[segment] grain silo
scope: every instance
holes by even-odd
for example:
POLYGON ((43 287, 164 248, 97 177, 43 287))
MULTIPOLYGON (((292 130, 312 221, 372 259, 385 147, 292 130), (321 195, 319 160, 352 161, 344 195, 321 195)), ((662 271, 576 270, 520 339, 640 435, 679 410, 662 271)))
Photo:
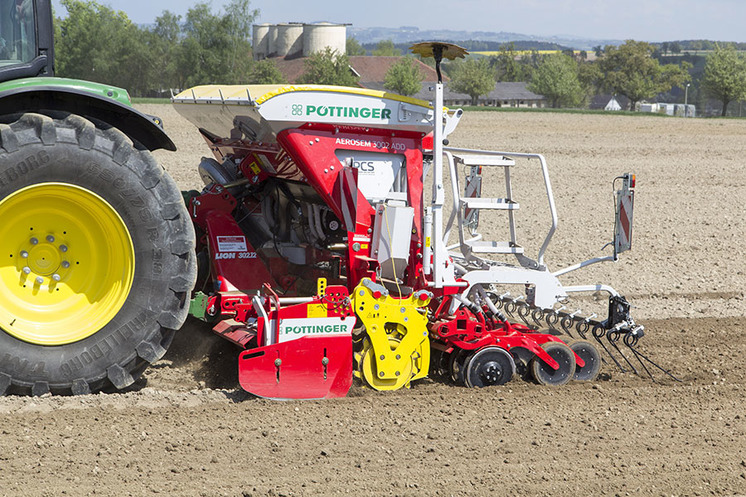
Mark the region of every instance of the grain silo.
POLYGON ((323 22, 318 23, 303 24, 303 56, 307 57, 315 53, 324 51, 327 46, 341 54, 346 54, 346 25, 323 22))
POLYGON ((302 23, 283 23, 277 25, 276 56, 281 57, 288 57, 299 56, 303 54, 303 34, 304 28, 302 23))
POLYGON ((270 25, 265 23, 266 24, 254 24, 253 27, 252 46, 253 50, 253 56, 255 60, 261 60, 266 58, 270 55, 269 38, 270 25))
POLYGON ((275 24, 269 26, 268 37, 267 39, 268 57, 272 57, 276 56, 277 48, 278 26, 275 24))

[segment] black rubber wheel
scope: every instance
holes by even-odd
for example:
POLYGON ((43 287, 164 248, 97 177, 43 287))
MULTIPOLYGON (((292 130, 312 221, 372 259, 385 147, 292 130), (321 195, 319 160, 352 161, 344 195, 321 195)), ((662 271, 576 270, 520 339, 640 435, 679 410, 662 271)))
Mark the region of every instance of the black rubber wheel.
POLYGON ((429 376, 436 378, 446 379, 450 376, 449 367, 449 354, 431 346, 430 361, 430 369, 429 376))
POLYGON ((47 114, 25 114, 0 120, 0 223, 12 223, 12 239, 0 238, 0 291, 12 297, 0 300, 0 394, 75 394, 122 389, 132 384, 148 365, 161 358, 187 316, 190 293, 196 279, 195 234, 177 185, 146 149, 112 127, 72 115, 51 112, 47 114), (126 250, 99 250, 118 246, 105 237, 95 236, 100 218, 108 217, 118 224, 126 250), (79 198, 90 202, 96 208, 85 223, 61 210, 60 205, 74 206, 79 198), (84 295, 82 305, 73 312, 65 307, 77 292, 84 295), (105 264, 111 254, 114 261, 125 260, 129 271, 105 264), (68 320, 56 329, 54 314, 59 307, 68 320), (106 295, 114 287, 112 304, 88 296, 106 295), (68 233, 68 223, 83 234, 68 233), (23 243, 39 253, 31 256, 23 243), (51 191, 60 194, 47 201, 51 191), (75 323, 87 331, 78 333, 75 323), (66 236, 74 240, 67 248, 66 236), (23 314, 23 321, 10 314, 23 314), (101 268, 105 268, 108 276, 101 276, 101 268), (27 215, 30 205, 36 213, 27 215), (68 301, 58 295, 70 294, 68 301), (33 332, 35 322, 41 331, 33 332))
POLYGON ((573 380, 580 381, 592 381, 596 379, 600 371, 602 363, 600 354, 597 348, 589 341, 577 339, 569 344, 570 349, 585 362, 585 366, 581 367, 577 364, 573 376, 573 380))
POLYGON ((530 370, 531 362, 534 356, 533 352, 523 347, 513 347, 510 352, 515 365, 515 373, 524 380, 529 380, 531 375, 530 370))
POLYGON ((532 360, 531 369, 534 378, 540 385, 555 386, 559 386, 567 384, 572 378, 576 367, 575 355, 565 343, 550 341, 542 344, 542 347, 547 353, 551 357, 559 364, 559 369, 555 370, 537 357, 532 360))
POLYGON ((486 347, 479 350, 471 356, 467 364, 465 364, 465 383, 467 387, 474 387, 478 388, 496 385, 502 385, 511 380, 516 371, 516 367, 512 357, 506 350, 498 347, 486 347))
POLYGON ((472 351, 461 349, 456 349, 450 354, 449 363, 449 367, 452 381, 458 385, 463 386, 465 385, 465 366, 472 351))

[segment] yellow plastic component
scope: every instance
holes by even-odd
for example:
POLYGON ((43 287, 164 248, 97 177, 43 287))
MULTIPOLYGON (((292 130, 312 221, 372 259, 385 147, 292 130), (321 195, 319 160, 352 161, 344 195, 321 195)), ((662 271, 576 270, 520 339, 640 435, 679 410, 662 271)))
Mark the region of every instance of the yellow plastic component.
POLYGON ((365 327, 367 335, 364 341, 362 353, 359 357, 358 366, 361 375, 370 386, 378 390, 393 390, 409 386, 410 382, 427 376, 430 358, 430 348, 427 326, 427 318, 419 309, 426 307, 432 295, 425 291, 416 292, 404 299, 398 299, 391 297, 383 286, 377 284, 366 278, 355 289, 352 298, 355 311, 365 327))
POLYGON ((133 243, 124 221, 108 202, 91 191, 75 185, 58 183, 43 183, 21 189, 0 201, 0 325, 2 330, 19 339, 30 343, 49 346, 69 344, 93 335, 113 319, 125 303, 131 290, 135 271, 135 255, 133 243))
POLYGON ((327 280, 326 278, 318 278, 317 281, 317 295, 318 297, 322 297, 326 294, 327 280))

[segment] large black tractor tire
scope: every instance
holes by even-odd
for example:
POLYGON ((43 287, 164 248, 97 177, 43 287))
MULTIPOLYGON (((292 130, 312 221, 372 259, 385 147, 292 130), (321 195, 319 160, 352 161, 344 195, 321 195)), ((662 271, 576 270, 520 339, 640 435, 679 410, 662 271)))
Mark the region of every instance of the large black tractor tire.
POLYGON ((0 394, 82 394, 123 389, 131 385, 149 365, 162 357, 187 316, 190 294, 196 277, 195 234, 177 185, 146 149, 112 127, 76 116, 49 112, 6 117, 0 121, 0 394))

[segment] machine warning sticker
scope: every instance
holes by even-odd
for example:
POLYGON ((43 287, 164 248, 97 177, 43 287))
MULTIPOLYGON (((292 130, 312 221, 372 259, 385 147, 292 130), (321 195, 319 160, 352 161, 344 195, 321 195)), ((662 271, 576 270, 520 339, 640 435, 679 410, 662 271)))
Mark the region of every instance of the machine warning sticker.
POLYGON ((246 240, 244 236, 217 236, 218 252, 245 252, 248 250, 246 240))

